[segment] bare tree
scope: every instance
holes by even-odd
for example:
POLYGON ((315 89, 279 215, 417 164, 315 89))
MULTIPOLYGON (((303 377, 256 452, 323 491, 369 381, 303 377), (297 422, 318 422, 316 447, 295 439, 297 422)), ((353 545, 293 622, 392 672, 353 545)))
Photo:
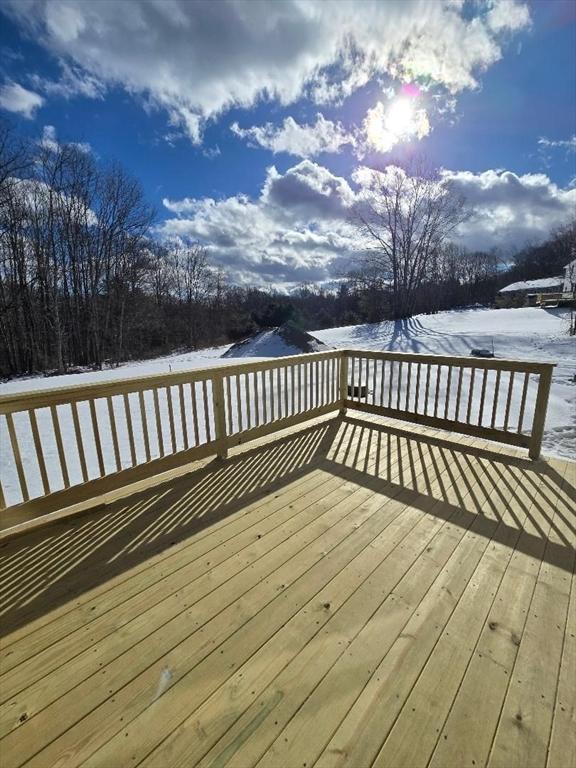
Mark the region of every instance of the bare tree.
POLYGON ((382 171, 373 171, 365 192, 356 208, 356 219, 363 241, 364 265, 390 285, 392 314, 395 319, 409 317, 415 312, 417 292, 427 279, 434 275, 435 262, 439 256, 441 247, 455 230, 468 216, 463 197, 455 194, 437 173, 431 172, 421 161, 411 165, 407 171, 397 166, 389 166, 382 171))

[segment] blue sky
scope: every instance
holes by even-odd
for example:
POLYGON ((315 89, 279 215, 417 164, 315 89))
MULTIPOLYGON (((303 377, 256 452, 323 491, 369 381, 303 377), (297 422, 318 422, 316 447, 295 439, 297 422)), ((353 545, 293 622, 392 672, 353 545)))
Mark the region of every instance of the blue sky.
POLYGON ((467 247, 510 249, 540 239, 574 213, 576 177, 576 4, 571 0, 495 0, 331 1, 249 0, 245 3, 168 0, 101 0, 97 4, 73 0, 0 0, 0 108, 29 138, 81 142, 103 163, 116 158, 140 181, 158 212, 158 236, 204 240, 215 258, 247 283, 295 284, 303 280, 325 281, 346 270, 354 250, 349 212, 366 179, 365 168, 381 169, 421 152, 462 191, 478 213, 458 235, 467 247))

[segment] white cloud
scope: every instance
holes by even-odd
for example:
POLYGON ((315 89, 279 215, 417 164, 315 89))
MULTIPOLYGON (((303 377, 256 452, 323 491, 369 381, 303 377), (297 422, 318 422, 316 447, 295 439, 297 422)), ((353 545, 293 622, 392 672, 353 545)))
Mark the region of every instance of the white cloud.
POLYGON ((559 148, 567 150, 569 152, 576 152, 576 135, 574 135, 568 139, 564 140, 551 140, 542 136, 538 141, 538 144, 543 147, 550 148, 559 148))
POLYGON ((526 5, 516 0, 501 0, 494 4, 487 15, 487 21, 489 28, 496 32, 500 32, 504 30, 517 30, 530 25, 530 16, 528 8, 526 5))
POLYGON ((104 84, 91 74, 77 67, 71 66, 65 62, 60 62, 61 74, 57 80, 51 80, 34 74, 30 76, 30 81, 35 88, 47 96, 56 96, 67 99, 79 96, 96 99, 103 98, 106 89, 104 84))
POLYGON ((439 84, 452 93, 477 86, 477 75, 500 58, 502 43, 510 34, 530 23, 526 3, 507 0, 479 0, 473 4, 443 0, 365 0, 360 8, 354 0, 287 0, 280 2, 225 0, 136 0, 119 3, 72 0, 4 0, 4 9, 75 73, 76 84, 90 82, 95 94, 102 85, 120 86, 168 113, 171 123, 186 130, 193 141, 199 142, 204 121, 233 106, 250 107, 265 97, 287 106, 305 95, 317 102, 337 102, 374 78, 387 75, 403 81, 421 77, 439 84))
MULTIPOLYGON (((42 136, 38 143, 45 149, 52 152, 56 152, 60 147, 61 145, 57 138, 55 126, 47 125, 43 127, 42 136)), ((67 142, 67 144, 76 147, 80 152, 87 153, 91 152, 91 147, 89 143, 85 142, 67 142)))
POLYGON ((542 241, 551 230, 567 221, 576 211, 576 189, 563 189, 554 184, 546 174, 532 174, 518 175, 508 171, 488 170, 477 174, 466 171, 443 171, 443 178, 454 190, 463 195, 474 211, 474 215, 460 230, 460 240, 470 248, 488 248, 495 247, 510 251, 528 243, 542 241))
POLYGON ((11 112, 17 113, 28 119, 32 119, 37 109, 43 105, 44 101, 43 97, 36 93, 25 88, 18 83, 10 82, 0 86, 0 107, 11 112))
POLYGON ((236 122, 231 125, 231 129, 236 135, 271 151, 276 154, 283 152, 304 158, 313 157, 322 153, 339 153, 344 145, 350 145, 355 146, 356 140, 353 134, 346 131, 341 123, 325 119, 323 115, 318 113, 314 124, 299 124, 290 116, 286 118, 281 126, 274 126, 271 122, 261 126, 255 126, 245 129, 240 127, 236 122))
MULTIPOLYGON (((215 261, 226 267, 239 282, 289 287, 303 281, 329 282, 356 266, 361 240, 356 233, 353 221, 354 206, 364 195, 371 184, 373 171, 364 165, 355 170, 350 181, 309 160, 304 160, 281 174, 274 166, 268 169, 258 198, 236 195, 222 200, 185 198, 177 201, 166 199, 163 206, 173 215, 158 228, 162 236, 197 239, 206 243, 215 261)), ((474 216, 461 227, 458 234, 459 242, 472 249, 500 248, 509 253, 527 242, 543 240, 556 225, 566 221, 576 208, 576 189, 560 189, 543 174, 516 175, 505 171, 490 170, 477 174, 466 171, 443 171, 440 179, 464 196, 475 211, 474 216)), ((381 172, 393 172, 393 167, 389 166, 381 172)))
POLYGON ((355 201, 354 193, 345 179, 334 175, 327 169, 309 160, 304 160, 281 175, 273 165, 268 170, 262 193, 262 200, 292 215, 296 212, 308 219, 330 219, 337 220, 347 218, 355 201))
POLYGON ((288 288, 304 281, 324 282, 353 265, 352 253, 355 248, 353 229, 347 219, 354 201, 354 193, 347 182, 307 159, 282 174, 272 167, 268 171, 258 200, 238 195, 221 200, 185 198, 178 201, 165 199, 162 204, 175 216, 164 222, 159 231, 162 236, 198 240, 207 243, 214 259, 220 264, 229 268, 237 281, 249 284, 271 284, 288 288))

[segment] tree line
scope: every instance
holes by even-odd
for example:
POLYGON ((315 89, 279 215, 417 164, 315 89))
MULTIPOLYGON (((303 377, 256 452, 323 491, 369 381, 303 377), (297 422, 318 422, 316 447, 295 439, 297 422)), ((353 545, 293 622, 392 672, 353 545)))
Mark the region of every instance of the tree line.
POLYGON ((465 203, 439 187, 437 178, 420 173, 415 182, 404 172, 373 185, 373 193, 356 210, 359 262, 330 289, 305 284, 288 294, 234 285, 210 259, 207 244, 161 243, 151 235, 156 216, 139 183, 117 163, 103 165, 80 145, 24 142, 7 122, 0 125, 0 376, 39 372, 66 372, 82 365, 95 367, 238 340, 256 331, 291 321, 306 330, 396 318, 492 300, 501 274, 495 254, 470 253, 450 243, 451 234, 466 215, 465 203))

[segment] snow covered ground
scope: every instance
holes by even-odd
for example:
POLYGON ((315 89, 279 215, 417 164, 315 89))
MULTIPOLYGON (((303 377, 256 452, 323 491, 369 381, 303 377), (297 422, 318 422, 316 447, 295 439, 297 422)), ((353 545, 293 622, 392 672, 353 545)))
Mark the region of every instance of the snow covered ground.
MULTIPOLYGON (((422 315, 403 321, 344 327, 313 332, 314 336, 332 347, 468 356, 471 348, 494 348, 496 357, 556 363, 543 444, 543 454, 576 459, 576 339, 567 335, 568 310, 531 308, 495 310, 476 308, 467 310, 445 312, 430 316, 422 315)), ((4 394, 98 382, 234 364, 238 360, 220 357, 230 347, 224 346, 195 352, 171 355, 151 360, 126 364, 114 369, 61 376, 24 378, 0 384, 0 394, 4 394)), ((0 469, 8 503, 19 501, 18 482, 4 419, 0 419, 0 469)), ((46 437, 46 463, 55 476, 54 489, 63 485, 57 459, 57 448, 53 439, 46 437)), ((159 455, 154 423, 154 408, 151 397, 147 399, 152 455, 159 455)), ((29 472, 27 454, 34 455, 32 438, 28 425, 22 437, 25 468, 29 472)), ((72 420, 69 414, 63 419, 63 443, 75 443, 72 420)), ((80 482, 80 468, 73 456, 77 451, 69 451, 71 481, 80 482)), ((106 470, 114 471, 113 447, 103 440, 106 470)), ((90 478, 98 475, 97 458, 93 450, 86 451, 90 478)), ((121 439, 121 466, 131 466, 128 439, 121 439)), ((261 360, 266 345, 256 344, 252 350, 245 349, 243 356, 261 360)), ((269 355, 295 354, 292 348, 279 348, 276 338, 273 347, 266 348, 269 355)), ((107 423, 106 403, 102 401, 98 418, 107 423)), ((34 496, 42 492, 37 479, 31 484, 34 496)), ((142 426, 135 420, 134 431, 138 444, 142 426)), ((167 412, 166 395, 160 394, 160 409, 167 412)), ((174 404, 176 423, 181 418, 177 399, 174 404)), ((91 431, 87 409, 82 419, 91 431)), ((177 434, 178 448, 183 447, 183 437, 177 434)), ((125 433, 125 425, 119 424, 119 431, 125 433)), ((191 411, 188 393, 186 407, 191 411)), ((198 400, 201 405, 202 395, 198 390, 198 400)), ((203 442, 206 435, 200 435, 199 442, 203 442)), ((119 408, 117 419, 123 419, 119 408)), ((144 460, 139 449, 138 460, 144 460)), ((202 431, 203 413, 199 420, 202 431)), ((170 437, 167 433, 165 439, 168 445, 170 437)), ((18 415, 14 420, 18 430, 18 415)))

